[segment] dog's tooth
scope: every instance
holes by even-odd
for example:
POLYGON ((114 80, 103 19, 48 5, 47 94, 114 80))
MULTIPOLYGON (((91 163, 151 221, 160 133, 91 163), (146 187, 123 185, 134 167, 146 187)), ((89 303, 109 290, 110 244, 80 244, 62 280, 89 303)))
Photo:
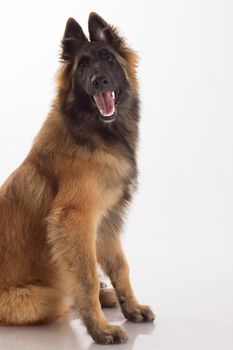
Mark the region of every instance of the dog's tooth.
POLYGON ((113 90, 112 94, 112 98, 115 99, 115 92, 113 90))

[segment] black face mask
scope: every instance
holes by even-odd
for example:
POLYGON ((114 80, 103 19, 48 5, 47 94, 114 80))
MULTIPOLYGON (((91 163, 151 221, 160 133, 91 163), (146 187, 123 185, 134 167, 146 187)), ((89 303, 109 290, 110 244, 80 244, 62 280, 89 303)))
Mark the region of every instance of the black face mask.
POLYGON ((128 84, 124 70, 116 58, 113 51, 106 45, 99 43, 90 43, 83 48, 78 56, 78 60, 74 80, 74 86, 73 91, 74 97, 79 105, 83 102, 86 104, 91 104, 91 106, 83 106, 83 108, 92 109, 97 117, 107 122, 113 121, 117 116, 117 108, 127 95, 128 84))

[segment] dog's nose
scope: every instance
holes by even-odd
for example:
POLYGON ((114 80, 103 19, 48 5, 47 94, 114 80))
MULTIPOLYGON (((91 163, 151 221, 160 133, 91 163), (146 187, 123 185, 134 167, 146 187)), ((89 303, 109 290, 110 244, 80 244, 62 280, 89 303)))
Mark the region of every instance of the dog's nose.
POLYGON ((94 76, 91 81, 92 81, 92 84, 95 90, 103 90, 107 88, 109 84, 109 82, 107 78, 106 77, 98 76, 94 76))

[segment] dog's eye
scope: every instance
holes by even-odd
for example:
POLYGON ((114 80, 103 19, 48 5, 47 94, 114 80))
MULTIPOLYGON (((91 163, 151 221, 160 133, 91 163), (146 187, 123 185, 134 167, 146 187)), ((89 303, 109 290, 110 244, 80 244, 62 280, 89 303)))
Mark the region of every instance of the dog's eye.
POLYGON ((115 59, 114 58, 111 54, 109 54, 105 56, 106 61, 111 62, 115 59))
POLYGON ((79 62, 78 65, 78 69, 83 70, 87 65, 87 63, 85 62, 79 62))
POLYGON ((82 58, 78 63, 78 69, 81 70, 82 70, 87 67, 88 63, 88 59, 86 58, 82 58))

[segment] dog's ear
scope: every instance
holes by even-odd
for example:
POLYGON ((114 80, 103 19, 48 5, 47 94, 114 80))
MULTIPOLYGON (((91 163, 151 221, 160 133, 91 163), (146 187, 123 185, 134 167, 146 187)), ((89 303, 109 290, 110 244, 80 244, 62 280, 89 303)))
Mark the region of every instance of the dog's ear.
POLYGON ((102 18, 97 14, 93 12, 89 15, 88 25, 90 40, 93 41, 100 41, 105 42, 111 45, 116 49, 120 48, 124 41, 124 39, 119 36, 117 31, 114 27, 110 25, 102 18))
POLYGON ((61 58, 64 60, 69 60, 75 57, 80 47, 88 41, 81 27, 73 18, 69 18, 67 22, 64 34, 62 41, 62 51, 61 58))
POLYGON ((90 38, 91 41, 101 41, 105 39, 104 34, 105 31, 109 26, 100 16, 93 12, 89 14, 88 26, 90 38))

